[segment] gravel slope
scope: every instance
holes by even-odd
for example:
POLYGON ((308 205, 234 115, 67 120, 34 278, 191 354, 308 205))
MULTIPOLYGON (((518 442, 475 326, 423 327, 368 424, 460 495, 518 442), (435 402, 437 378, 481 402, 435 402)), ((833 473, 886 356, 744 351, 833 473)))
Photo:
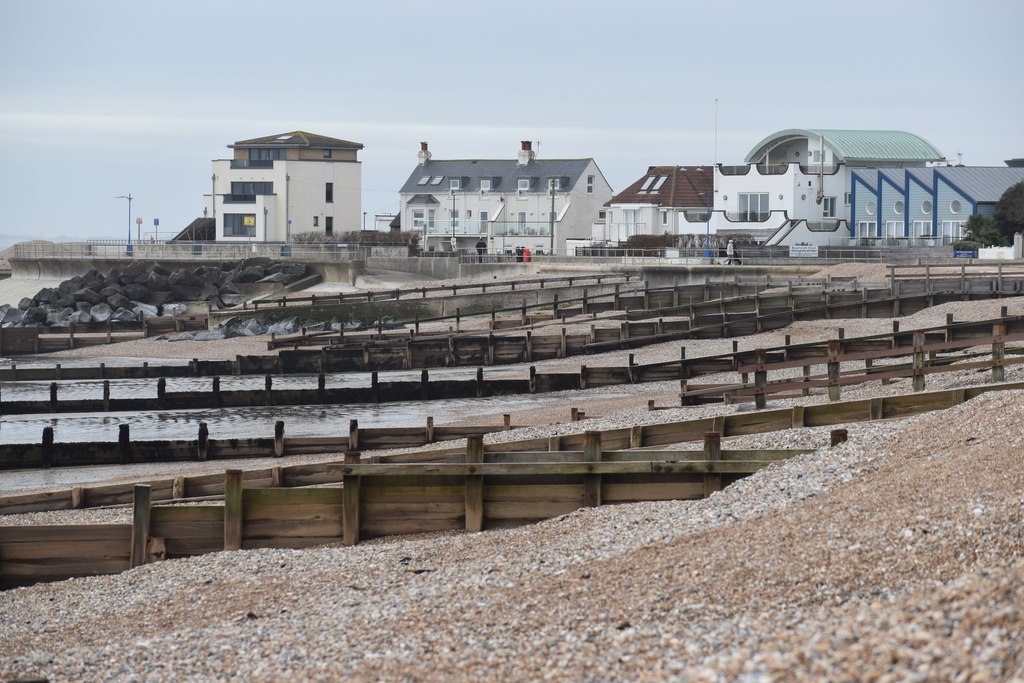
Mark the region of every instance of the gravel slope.
MULTIPOLYGON (((1024 681, 1024 464, 1024 391, 984 395, 954 408, 908 419, 848 425, 850 441, 829 449, 827 428, 807 429, 729 439, 726 447, 818 448, 815 452, 770 467, 702 501, 646 503, 583 510, 533 526, 475 534, 447 533, 367 542, 354 547, 228 552, 149 565, 116 576, 79 579, 0 593, 0 680, 37 674, 58 681, 500 680, 859 681, 1024 681)), ((600 418, 575 425, 537 426, 491 437, 498 439, 694 417, 741 407, 717 405, 649 414, 642 406, 648 397, 671 396, 673 383, 633 386, 634 398, 586 409, 600 418)), ((941 321, 948 310, 958 319, 995 315, 986 303, 947 305, 900 322, 903 328, 941 321)), ((848 336, 892 329, 889 320, 801 323, 800 334, 819 339, 838 323, 848 336)), ((986 382, 987 372, 929 376, 928 389, 986 382)), ((844 399, 896 392, 904 387, 876 384, 844 391, 844 399)), ((102 521, 119 511, 55 513, 60 519, 102 521)), ((49 523, 54 517, 23 514, 2 523, 49 523)), ((740 349, 767 344, 781 332, 741 340, 740 349)), ((661 357, 678 357, 678 344, 664 345, 661 357)), ((1013 367, 1006 379, 1019 380, 1022 372, 1013 367)), ((660 352, 640 350, 646 363, 660 352)), ((565 405, 584 405, 578 395, 565 405)))

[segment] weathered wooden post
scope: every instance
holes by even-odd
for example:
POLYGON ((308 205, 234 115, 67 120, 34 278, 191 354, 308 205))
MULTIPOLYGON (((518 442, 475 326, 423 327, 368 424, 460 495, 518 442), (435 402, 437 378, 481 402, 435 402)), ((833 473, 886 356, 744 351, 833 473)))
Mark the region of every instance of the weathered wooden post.
POLYGON ((129 424, 125 423, 118 426, 118 451, 120 464, 124 465, 130 463, 130 428, 129 424))
POLYGON ((531 365, 529 368, 529 372, 528 385, 529 393, 534 394, 537 392, 537 376, 536 367, 531 365))
POLYGON ((275 457, 283 457, 285 453, 285 424, 283 420, 279 420, 275 422, 274 447, 274 453, 275 457))
POLYGON ((358 465, 361 457, 359 451, 350 449, 345 451, 342 481, 343 511, 343 545, 350 546, 357 544, 359 540, 360 528, 360 509, 361 477, 357 475, 345 474, 345 466, 358 465))
POLYGON ((264 406, 271 406, 273 403, 272 394, 272 390, 273 380, 272 375, 265 375, 264 402, 264 406))
POLYGON ((483 490, 483 475, 471 473, 475 470, 472 466, 483 462, 483 435, 475 434, 467 437, 466 463, 471 466, 467 469, 471 472, 465 476, 465 528, 467 532, 480 532, 483 528, 484 511, 483 490))
POLYGON ((147 549, 150 533, 151 505, 151 489, 150 485, 136 484, 133 488, 133 514, 130 559, 130 567, 134 568, 145 564, 147 559, 147 549))
POLYGON ((41 451, 42 467, 49 468, 53 467, 54 435, 54 430, 52 426, 47 426, 42 429, 41 451))
POLYGON ((349 425, 348 450, 355 451, 359 449, 359 428, 357 419, 351 419, 349 425))
POLYGON ((428 370, 425 369, 421 371, 420 389, 421 399, 426 400, 430 398, 429 385, 429 375, 428 370))
POLYGON ((224 550, 240 550, 242 543, 243 484, 241 470, 232 469, 225 472, 224 497, 224 550))
POLYGON ((373 403, 380 403, 379 380, 378 371, 371 371, 371 398, 373 403))
POLYGON ((721 460, 721 442, 722 434, 717 431, 709 431, 704 433, 703 453, 705 461, 707 462, 707 471, 704 477, 704 496, 707 497, 713 493, 722 489, 722 479, 720 474, 714 472, 714 465, 721 460))
POLYGON ((836 401, 840 400, 841 394, 841 387, 839 383, 840 375, 840 363, 838 359, 840 346, 839 340, 834 339, 827 342, 827 373, 829 401, 836 401))
POLYGON ((754 351, 755 365, 754 379, 755 387, 755 405, 758 410, 766 408, 766 390, 767 380, 766 359, 766 349, 759 348, 754 351))
POLYGON ((586 365, 580 365, 580 378, 579 382, 580 386, 580 389, 588 389, 588 369, 586 365))
POLYGON ((102 396, 103 412, 109 412, 110 408, 110 380, 103 380, 103 391, 102 396))
POLYGON ((162 410, 166 408, 166 379, 162 377, 158 379, 157 388, 157 398, 158 408, 162 410))
POLYGON ((484 395, 483 374, 483 367, 478 367, 476 372, 475 385, 475 392, 477 397, 481 397, 484 395))
POLYGON ((434 440, 434 421, 432 416, 427 416, 426 420, 425 437, 425 443, 432 443, 434 440))
MULTIPOLYGON (((584 498, 583 503, 585 507, 599 507, 602 502, 601 489, 602 485, 600 473, 584 474, 584 498)), ((602 456, 601 431, 587 431, 584 435, 584 463, 591 464, 600 463, 602 456)))
POLYGON ((925 355, 924 348, 925 336, 924 332, 914 332, 912 337, 913 351, 913 357, 912 368, 913 372, 912 385, 913 391, 918 392, 925 390, 925 378, 924 374, 925 362, 925 355))
MULTIPOLYGON (((1006 334, 1006 323, 994 323, 993 330, 992 359, 993 359, 992 372, 992 382, 1001 382, 1005 381, 1005 367, 1003 364, 1005 356, 1005 343, 1004 338, 1006 334)), ((1002 317, 1005 317, 1005 313, 1002 317)))
POLYGON ((198 460, 203 461, 207 460, 208 455, 209 437, 209 433, 207 423, 203 422, 200 422, 198 427, 197 444, 197 456, 198 460))
POLYGON ((830 433, 830 447, 834 447, 848 440, 848 429, 833 429, 830 433))
POLYGON ((58 385, 56 382, 52 382, 49 386, 49 409, 51 413, 57 412, 58 408, 58 385))
POLYGON ((220 393, 220 376, 214 376, 212 380, 212 391, 213 405, 218 408, 221 407, 221 403, 222 401, 220 393))
POLYGON ((503 414, 503 431, 511 431, 511 414, 503 414))

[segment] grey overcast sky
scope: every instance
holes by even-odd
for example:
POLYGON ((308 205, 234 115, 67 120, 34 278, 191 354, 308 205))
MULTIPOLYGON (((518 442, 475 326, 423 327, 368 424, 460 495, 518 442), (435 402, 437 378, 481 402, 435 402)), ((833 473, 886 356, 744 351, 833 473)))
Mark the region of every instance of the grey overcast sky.
POLYGON ((616 192, 657 164, 710 164, 715 158, 715 98, 718 102, 717 159, 738 164, 761 138, 783 128, 900 129, 922 135, 955 163, 959 152, 967 165, 1003 165, 1003 159, 1024 156, 1024 53, 1019 44, 1024 17, 1022 0, 861 0, 852 2, 768 0, 671 1, 529 0, 484 3, 477 0, 222 1, 0 0, 0 190, 3 210, 0 239, 125 239, 128 227, 127 203, 114 197, 131 193, 146 231, 158 217, 162 232, 178 231, 201 213, 203 192, 209 192, 210 160, 229 157, 228 143, 297 129, 362 142, 362 210, 371 214, 398 210, 398 190, 415 166, 419 140, 429 141, 434 158, 514 158, 521 140, 540 141, 539 155, 548 158, 593 157, 616 192))

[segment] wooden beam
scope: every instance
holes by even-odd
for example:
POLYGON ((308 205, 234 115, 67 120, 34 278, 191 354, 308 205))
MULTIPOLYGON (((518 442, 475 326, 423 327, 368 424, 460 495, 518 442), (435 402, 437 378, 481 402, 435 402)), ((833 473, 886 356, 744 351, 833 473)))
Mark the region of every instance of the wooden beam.
POLYGON ((232 469, 225 472, 224 488, 225 492, 224 517, 224 550, 240 550, 242 543, 242 527, 243 495, 242 474, 241 470, 232 469))
MULTIPOLYGON (((484 513, 483 490, 483 476, 478 474, 466 474, 465 479, 465 528, 467 532, 480 532, 483 528, 484 513)), ((472 435, 467 438, 466 463, 470 465, 483 463, 483 435, 472 435)))
POLYGON ((151 486, 139 484, 134 486, 132 537, 130 560, 130 567, 134 568, 146 563, 146 551, 149 539, 151 514, 151 486))

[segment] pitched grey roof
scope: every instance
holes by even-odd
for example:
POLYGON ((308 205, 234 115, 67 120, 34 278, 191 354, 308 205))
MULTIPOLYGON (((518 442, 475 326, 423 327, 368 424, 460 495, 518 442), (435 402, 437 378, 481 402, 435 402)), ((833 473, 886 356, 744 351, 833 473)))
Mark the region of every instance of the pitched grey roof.
POLYGON ((491 179, 491 192, 508 193, 517 191, 519 178, 530 179, 530 192, 546 192, 549 178, 559 178, 562 191, 574 187, 592 160, 588 159, 534 159, 526 165, 519 165, 516 160, 434 160, 416 166, 400 190, 403 194, 421 193, 448 194, 451 179, 460 179, 460 192, 475 192, 480 190, 480 179, 491 179), (423 178, 428 178, 427 182, 421 182, 423 178))
POLYGON ((992 203, 997 202, 1006 190, 1017 183, 1024 182, 1024 168, 1000 167, 938 167, 933 170, 965 193, 976 202, 992 203))
POLYGON ((227 148, 250 147, 311 147, 316 148, 363 149, 364 146, 360 143, 302 131, 293 131, 291 132, 251 139, 238 141, 227 148))
POLYGON ((877 169, 853 169, 853 173, 852 177, 856 178, 872 190, 877 192, 878 186, 878 176, 877 169))

